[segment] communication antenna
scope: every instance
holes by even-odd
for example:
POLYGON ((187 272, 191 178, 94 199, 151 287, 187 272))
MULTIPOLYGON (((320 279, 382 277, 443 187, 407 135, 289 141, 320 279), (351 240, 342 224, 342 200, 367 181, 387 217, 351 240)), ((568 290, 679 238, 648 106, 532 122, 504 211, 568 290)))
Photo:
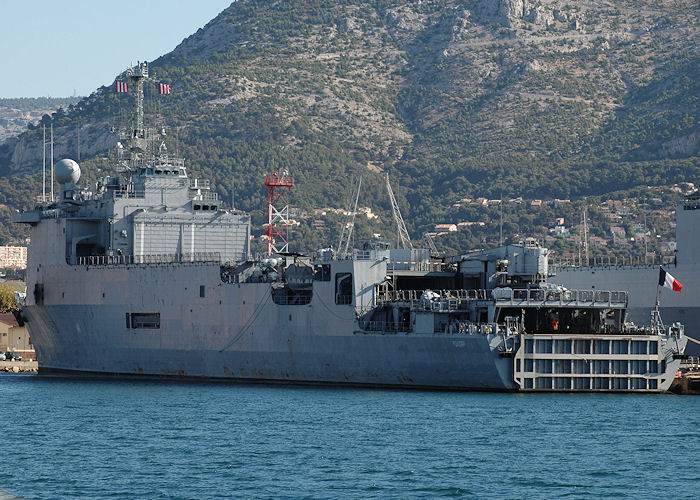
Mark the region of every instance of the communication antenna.
POLYGON ((42 203, 46 203, 46 136, 45 123, 43 126, 43 151, 42 184, 42 203))
POLYGON ((50 149, 51 175, 51 202, 54 203, 54 144, 53 129, 53 125, 51 122, 50 127, 50 142, 51 140, 50 149))
POLYGON ((405 249, 413 249, 413 246, 401 215, 399 207, 391 187, 388 173, 386 173, 386 185, 392 207, 393 217, 397 226, 397 247, 405 249))
POLYGON ((501 199, 499 205, 500 222, 499 227, 499 247, 502 246, 503 236, 503 199, 502 192, 500 196, 501 199))
MULTIPOLYGON (((585 260, 585 266, 588 266, 589 262, 589 255, 588 234, 587 211, 586 205, 584 205, 582 209, 582 216, 581 229, 580 234, 581 244, 583 248, 583 257, 585 260)), ((581 259, 581 256, 578 258, 581 259)))
POLYGON ((289 211, 289 201, 292 187, 294 186, 294 179, 289 174, 286 168, 281 170, 278 166, 273 175, 266 175, 264 183, 266 187, 268 220, 265 226, 265 234, 267 235, 266 252, 267 258, 274 253, 283 253, 288 251, 289 229, 290 224, 289 211))

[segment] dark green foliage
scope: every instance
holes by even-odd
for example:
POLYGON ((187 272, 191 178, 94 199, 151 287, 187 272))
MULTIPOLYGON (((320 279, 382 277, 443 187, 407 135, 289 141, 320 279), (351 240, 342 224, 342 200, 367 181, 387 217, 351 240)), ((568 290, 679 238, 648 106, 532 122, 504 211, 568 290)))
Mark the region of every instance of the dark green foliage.
MULTIPOLYGON (((567 206, 534 210, 526 203, 502 209, 504 240, 545 234, 556 216, 578 221, 583 199, 648 186, 664 186, 700 179, 700 160, 698 154, 700 74, 696 35, 686 39, 676 34, 693 20, 684 7, 666 2, 644 24, 652 27, 631 37, 604 34, 639 22, 636 2, 621 2, 618 13, 591 2, 585 15, 586 31, 575 31, 568 22, 542 28, 533 24, 512 27, 479 11, 477 1, 344 0, 339 2, 238 0, 202 30, 185 40, 175 51, 153 62, 151 72, 174 86, 172 96, 159 96, 149 88, 147 112, 170 126, 169 149, 185 157, 191 176, 209 178, 222 198, 251 213, 258 232, 264 220, 264 174, 285 167, 297 179, 291 205, 306 209, 344 206, 359 174, 364 176, 360 206, 371 206, 382 218, 382 223, 357 222, 357 236, 395 232, 380 170, 389 172, 410 233, 416 237, 440 222, 482 221, 486 224, 438 238, 438 245, 450 251, 498 244, 501 213, 470 208, 449 212, 450 205, 464 197, 545 199, 568 198, 580 201, 567 206)), ((53 114, 55 128, 101 120, 117 124, 127 119, 133 95, 117 95, 106 86, 63 113, 53 114)), ((15 209, 29 204, 41 178, 12 173, 9 146, 0 145, 0 171, 13 176, 0 180, 0 201, 15 209)), ((340 220, 327 219, 325 230, 312 229, 309 219, 293 230, 293 244, 306 250, 337 243, 340 220)), ((100 156, 82 162, 86 180, 93 181, 109 171, 100 156)), ((609 237, 609 224, 593 210, 590 214, 593 233, 609 237)), ((18 241, 25 235, 15 225, 0 234, 0 241, 18 241)), ((577 13, 582 7, 562 2, 566 11, 577 13)), ((24 141, 40 141, 36 131, 29 131, 24 141)), ((551 243, 561 250, 572 244, 557 240, 551 243)))

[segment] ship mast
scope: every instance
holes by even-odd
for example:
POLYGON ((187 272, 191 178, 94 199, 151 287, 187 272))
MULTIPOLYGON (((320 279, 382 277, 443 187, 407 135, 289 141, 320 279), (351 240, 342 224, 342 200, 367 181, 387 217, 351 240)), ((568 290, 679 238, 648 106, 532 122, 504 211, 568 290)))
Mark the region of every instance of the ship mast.
POLYGON ((145 160, 144 155, 148 149, 147 134, 144 125, 144 81, 149 77, 148 62, 138 62, 138 64, 127 69, 126 74, 129 78, 136 92, 135 99, 135 114, 133 119, 132 130, 127 134, 122 132, 122 139, 126 144, 130 152, 129 164, 124 166, 129 170, 140 165, 145 160))

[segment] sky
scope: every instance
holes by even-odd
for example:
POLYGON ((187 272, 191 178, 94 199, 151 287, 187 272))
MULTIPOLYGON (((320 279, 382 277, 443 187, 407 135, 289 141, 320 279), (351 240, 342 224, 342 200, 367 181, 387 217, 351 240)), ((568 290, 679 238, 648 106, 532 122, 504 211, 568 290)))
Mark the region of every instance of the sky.
POLYGON ((198 30, 231 4, 231 0, 0 0, 0 60, 3 69, 0 76, 0 98, 31 97, 52 97, 87 96, 101 86, 110 84, 133 61, 151 61, 171 51, 185 38, 198 30))

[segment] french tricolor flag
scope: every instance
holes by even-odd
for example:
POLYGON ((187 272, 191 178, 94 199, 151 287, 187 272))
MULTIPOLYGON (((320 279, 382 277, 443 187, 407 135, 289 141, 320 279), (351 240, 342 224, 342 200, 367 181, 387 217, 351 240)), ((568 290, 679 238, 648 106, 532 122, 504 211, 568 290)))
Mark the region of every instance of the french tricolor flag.
POLYGON ((682 289, 683 285, 671 275, 664 270, 664 269, 660 267, 659 286, 665 287, 673 290, 680 293, 682 289))
POLYGON ((159 92, 159 94, 170 94, 171 92, 171 86, 170 84, 160 83, 158 88, 159 92))
POLYGON ((118 93, 128 92, 128 84, 125 82, 121 82, 117 81, 119 82, 115 82, 115 91, 118 93))

